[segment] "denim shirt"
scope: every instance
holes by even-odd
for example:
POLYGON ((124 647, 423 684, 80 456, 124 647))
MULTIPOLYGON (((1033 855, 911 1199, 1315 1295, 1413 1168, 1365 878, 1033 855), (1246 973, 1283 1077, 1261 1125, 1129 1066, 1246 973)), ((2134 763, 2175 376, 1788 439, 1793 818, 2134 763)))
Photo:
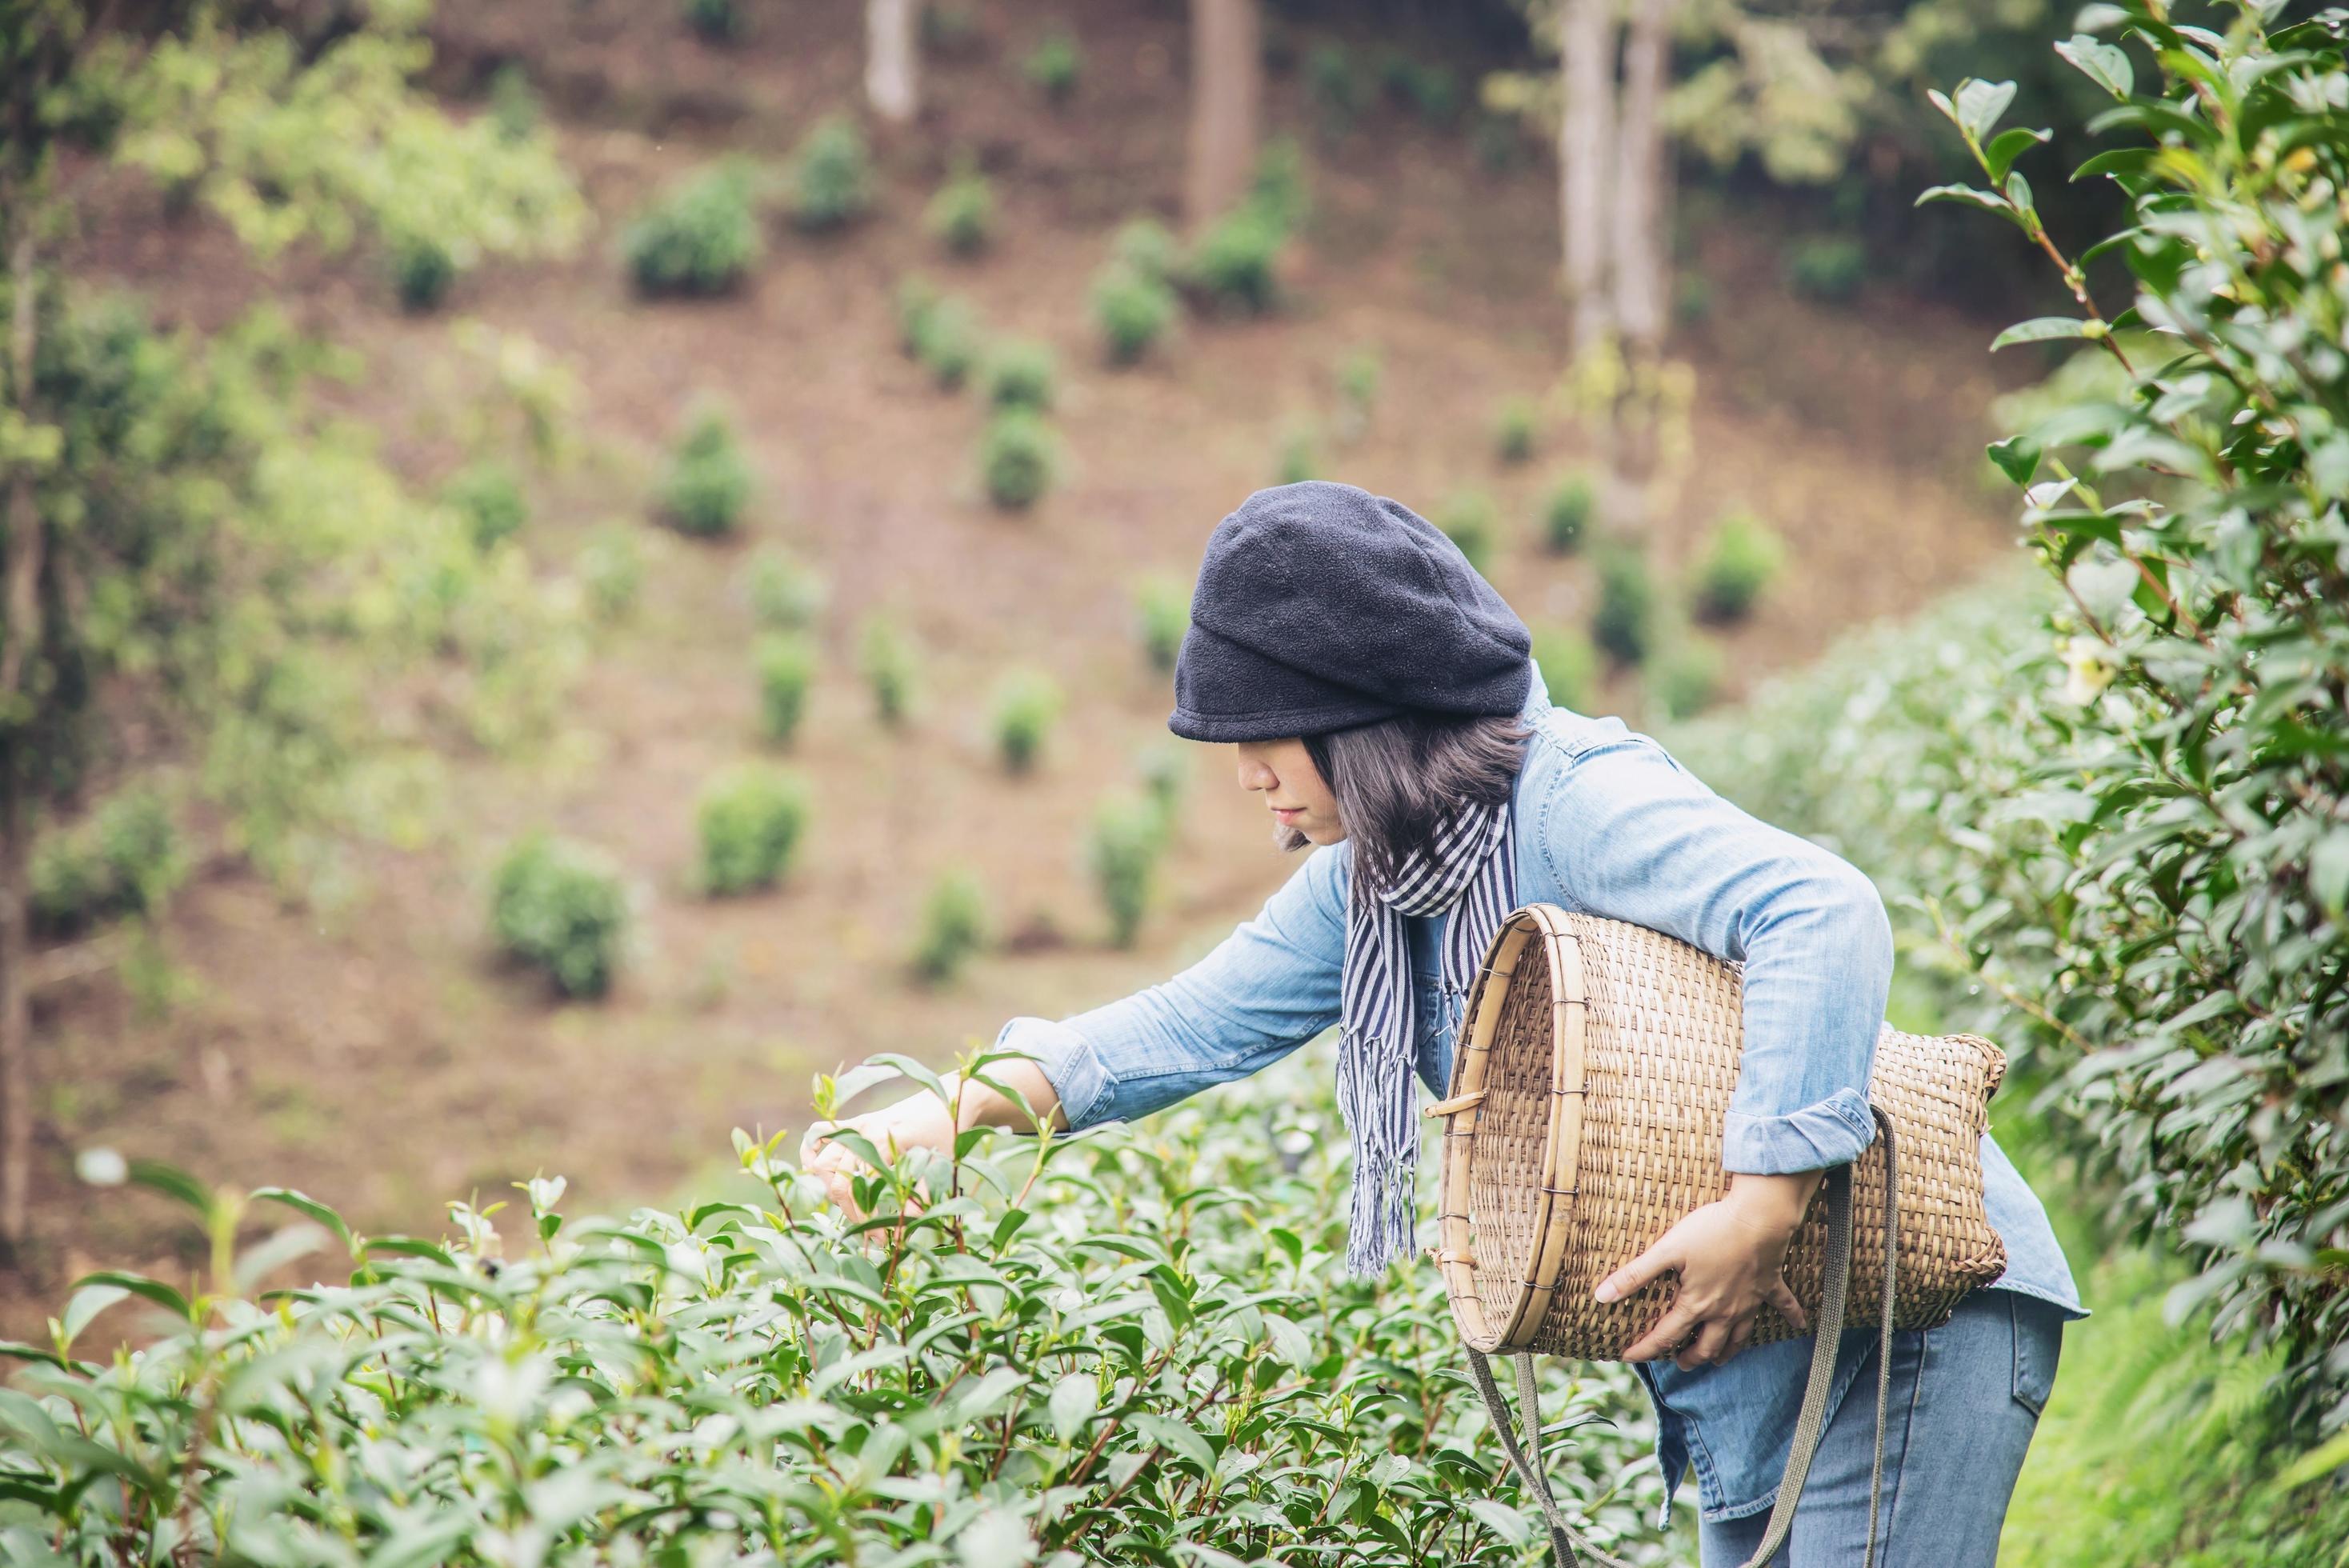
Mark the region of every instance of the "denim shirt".
MULTIPOLYGON (((1711 790, 1646 735, 1551 704, 1537 667, 1523 716, 1536 728, 1514 786, 1516 898, 1646 925, 1743 965, 1743 1057, 1723 1128, 1723 1167, 1732 1172, 1791 1173, 1851 1161, 1875 1136, 1865 1093, 1895 958, 1882 899, 1866 875, 1820 845, 1758 820, 1711 790)), ((1139 1118, 1207 1088, 1258 1071, 1338 1022, 1351 842, 1316 847, 1257 913, 1193 965, 1135 994, 1058 1021, 1023 1015, 1003 1025, 995 1045, 1031 1051, 1060 1098, 1071 1135, 1106 1122, 1139 1118)), ((1632 1364, 1656 1410, 1658 1459, 1666 1480, 1661 1528, 1683 1470, 1694 1463, 1702 1518, 1737 1518, 1772 1504, 1812 1355, 1807 1336, 1747 1346, 1725 1362, 1683 1371, 1667 1357, 1632 1364)), ((1992 1285, 2054 1302, 2067 1320, 2088 1315, 2040 1202, 1987 1131, 1982 1141, 1987 1217, 2006 1245, 2007 1268, 1992 1285)), ((1463 998, 1440 987, 1443 914, 1405 919, 1413 965, 1417 1074, 1435 1098, 1444 1094, 1463 998)), ((1862 1364, 1859 1355, 1840 1355, 1827 1411, 1830 1418, 1862 1364)))

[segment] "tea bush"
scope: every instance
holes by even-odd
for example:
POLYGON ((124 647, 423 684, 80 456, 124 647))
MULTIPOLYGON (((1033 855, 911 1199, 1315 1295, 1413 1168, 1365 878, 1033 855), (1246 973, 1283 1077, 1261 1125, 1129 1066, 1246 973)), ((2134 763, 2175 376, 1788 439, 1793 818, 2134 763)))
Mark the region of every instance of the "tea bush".
POLYGON ((962 386, 982 354, 982 335, 975 308, 958 295, 936 298, 919 310, 907 329, 913 338, 915 355, 930 372, 940 390, 953 390, 962 386))
POLYGON ((1335 365, 1333 373, 1340 401, 1336 425, 1340 438, 1350 444, 1361 439, 1367 431, 1382 381, 1382 358, 1376 345, 1360 345, 1349 350, 1335 365))
POLYGON ((924 332, 929 314, 944 296, 933 280, 921 273, 908 273, 900 276, 893 295, 901 351, 908 357, 920 359, 924 332))
POLYGON ((492 928, 499 946, 511 956, 544 971, 560 991, 574 997, 597 997, 608 989, 627 926, 628 907, 625 888, 616 866, 598 850, 539 830, 526 835, 512 846, 498 866, 492 889, 492 928))
POLYGON ((1050 344, 1028 338, 999 338, 990 346, 985 357, 981 390, 988 404, 996 409, 1024 408, 1042 412, 1053 407, 1057 375, 1055 356, 1050 344))
POLYGON ((656 200, 625 231, 622 243, 628 271, 638 291, 646 295, 716 295, 736 289, 764 253, 750 169, 740 161, 730 160, 703 170, 656 200))
POLYGON ((1379 81, 1389 96, 1413 108, 1425 122, 1446 126, 1457 118, 1464 102, 1458 77, 1451 68, 1434 62, 1423 62, 1397 47, 1381 51, 1377 67, 1379 81))
POLYGON ((1621 664, 1637 664, 1647 655, 1652 640, 1655 614, 1655 589, 1645 555, 1635 544, 1611 541, 1595 554, 1599 598, 1591 626, 1593 640, 1610 658, 1621 664))
POLYGON ((1495 505, 1489 494, 1477 490, 1465 490, 1448 495, 1433 520, 1480 573, 1487 569, 1495 542, 1496 517, 1495 505))
POLYGON ((1544 500, 1542 517, 1542 537, 1545 548, 1554 554, 1570 554, 1578 550, 1588 533, 1597 501, 1596 488, 1587 475, 1578 472, 1564 477, 1550 490, 1544 500))
POLYGON ((957 175, 938 189, 926 211, 925 221, 931 233, 953 254, 968 257, 985 251, 993 241, 996 204, 992 185, 984 174, 971 169, 957 175))
POLYGON ((1104 799, 1095 812, 1088 841, 1088 862, 1097 892, 1110 918, 1112 943, 1120 948, 1133 945, 1150 904, 1165 841, 1167 823, 1155 800, 1146 796, 1122 791, 1104 799))
POLYGON ((726 414, 713 405, 702 407, 693 417, 673 453, 659 489, 658 504, 662 518, 683 532, 706 538, 731 533, 737 526, 752 496, 755 480, 726 414))
POLYGON ((981 433, 979 453, 980 478, 989 500, 999 508, 1018 511, 1030 506, 1049 490, 1056 479, 1061 465, 1061 443, 1046 421, 1030 408, 1013 406, 995 413, 981 433))
POLYGON ((1857 239, 1839 237, 1806 237, 1795 242, 1786 252, 1785 268, 1787 284, 1797 294, 1826 303, 1845 303, 1856 298, 1866 277, 1868 257, 1864 244, 1857 239))
POLYGON ((1040 670, 1017 670, 1007 673, 999 683, 995 694, 991 722, 999 757, 1008 772, 1019 775, 1032 769, 1063 704, 1063 695, 1057 682, 1040 670))
POLYGON ((1495 454, 1503 463, 1512 464, 1526 462, 1533 454, 1538 423, 1538 408, 1532 398, 1520 395, 1508 397, 1502 403, 1495 420, 1495 454))
POLYGON ((1723 656, 1718 645, 1692 628, 1681 627, 1663 638, 1661 649, 1645 666, 1645 685, 1663 716, 1677 720, 1689 718, 1710 705, 1718 692, 1723 670, 1723 656))
POLYGON ((527 521, 530 510, 520 480, 511 465, 495 459, 482 459, 469 465, 453 475, 443 489, 443 500, 459 512, 476 548, 484 551, 520 531, 527 521))
POLYGON ((911 959, 914 973, 925 982, 940 983, 955 977, 971 954, 982 948, 988 937, 985 889, 978 877, 968 869, 959 868, 939 877, 924 903, 911 959))
POLYGON ((752 554, 746 569, 747 596, 755 620, 763 626, 793 631, 812 626, 821 615, 830 595, 829 583, 818 570, 781 546, 764 546, 752 554))
MULTIPOLYGON (((1373 1281, 1343 1273, 1347 1141, 1331 1091, 1331 1052, 1317 1044, 1232 1091, 1071 1139, 980 1130, 891 1162, 850 1130, 841 1139, 873 1161, 852 1221, 773 1138, 734 1137, 741 1176, 707 1201, 614 1219, 564 1212, 562 1176, 520 1182, 518 1206, 453 1204, 444 1236, 367 1236, 300 1191, 218 1192, 148 1165, 135 1175, 190 1203, 213 1264, 182 1284, 117 1272, 88 1277, 64 1308, 50 1345, 9 1347, 26 1365, 0 1402, 1 1459, 20 1541, 70 1563, 557 1564, 591 1563, 1151 1564, 1303 1561, 1527 1568, 1545 1560, 1538 1513, 1502 1460, 1471 1385, 1437 1271, 1416 1259, 1373 1281), (159 1336, 120 1356, 87 1349, 134 1322, 159 1336), (308 1282, 257 1298, 255 1281, 284 1273, 308 1282)), ((1647 1527, 1661 1498, 1647 1403, 1625 1367, 1544 1361, 1539 1392, 1554 1484, 1601 1548, 1645 1566, 1668 1560, 1647 1527)), ((937 1082, 905 1057, 884 1057, 816 1087, 819 1115, 895 1078, 937 1082)), ((957 1066, 986 1076, 1005 1053, 972 1054, 957 1066)))
POLYGON ((532 84, 527 68, 521 62, 510 61, 499 67, 491 77, 487 108, 502 139, 516 144, 527 142, 540 126, 542 111, 538 94, 532 84))
POLYGON ((1187 261, 1186 274, 1199 290, 1230 312, 1262 314, 1274 310, 1279 302, 1278 265, 1289 232, 1277 216, 1257 204, 1243 204, 1212 223, 1197 241, 1187 261))
POLYGON ((1182 257, 1181 242, 1165 224, 1154 217, 1140 216, 1123 223, 1112 239, 1112 260, 1147 278, 1164 282, 1170 280, 1180 271, 1182 257))
POLYGON ((29 868, 28 913, 34 933, 47 937, 71 936, 109 918, 156 911, 186 877, 189 868, 186 849, 167 804, 152 787, 134 786, 117 791, 73 829, 45 833, 35 841, 29 868))
POLYGON ((836 112, 823 119, 803 137, 793 155, 792 214, 796 224, 806 231, 836 229, 866 213, 874 201, 874 186, 869 153, 862 132, 853 119, 836 112))
POLYGON ((1532 653, 1553 704, 1578 712, 1589 712, 1588 704, 1595 700, 1600 671, 1600 655, 1590 636, 1580 628, 1543 622, 1532 627, 1532 653))
POLYGON ((437 308, 444 301, 459 273, 457 259, 449 245, 436 235, 408 235, 396 240, 388 249, 388 265, 394 287, 402 308, 420 315, 437 308))
POLYGON ((1107 359, 1113 365, 1125 366, 1138 363, 1167 333, 1178 314, 1178 301, 1172 288, 1162 279, 1123 263, 1112 262, 1094 275, 1090 296, 1094 323, 1107 359))
POLYGON ((605 624, 622 620, 632 611, 641 594, 644 574, 644 552, 636 530, 623 521, 612 520, 597 525, 580 552, 574 567, 594 615, 605 624))
POLYGON ((1022 71, 1027 78, 1055 108, 1064 107, 1075 94, 1081 68, 1081 53, 1075 37, 1063 28, 1056 28, 1040 38, 1023 61, 1022 71))
POLYGON ((1189 625, 1190 590, 1179 581, 1164 575, 1144 579, 1134 591, 1139 637, 1151 667, 1162 673, 1173 672, 1182 639, 1189 625))
POLYGON ((759 638, 753 648, 759 686, 761 730, 765 738, 781 746, 792 743, 804 717, 808 695, 813 681, 818 659, 814 640, 802 634, 771 633, 759 638))
POLYGON ((885 725, 896 727, 911 717, 918 655, 910 638, 894 618, 878 613, 869 613, 862 624, 859 647, 861 670, 874 698, 875 715, 885 725))
POLYGON ((808 810, 808 789, 800 775, 771 764, 750 762, 729 767, 706 787, 697 805, 697 824, 700 845, 698 883, 703 892, 713 896, 730 896, 771 887, 786 874, 803 833, 808 810))
POLYGON ((1148 798, 1160 815, 1163 837, 1171 834, 1190 775, 1190 753, 1184 745, 1169 741, 1154 741, 1144 747, 1139 754, 1137 769, 1148 798))
POLYGON ((1692 573, 1692 608, 1699 617, 1717 624, 1744 618, 1767 586, 1783 571, 1786 552, 1781 537, 1765 521, 1747 511, 1733 511, 1716 520, 1692 573))

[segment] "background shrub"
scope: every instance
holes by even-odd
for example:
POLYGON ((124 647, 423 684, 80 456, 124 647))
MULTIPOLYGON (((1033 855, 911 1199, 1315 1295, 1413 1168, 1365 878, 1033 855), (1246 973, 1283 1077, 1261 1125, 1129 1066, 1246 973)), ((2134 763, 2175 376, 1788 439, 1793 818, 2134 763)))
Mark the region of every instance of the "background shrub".
POLYGON ((444 301, 460 271, 454 254, 443 241, 429 235, 407 235, 395 240, 389 247, 388 261, 395 290, 402 308, 419 315, 434 309, 444 301))
POLYGON ((1260 314, 1274 310, 1279 303, 1278 270, 1281 254, 1289 236, 1287 229, 1275 215, 1257 204, 1243 204, 1212 223, 1199 239, 1188 260, 1188 274, 1198 288, 1228 311, 1260 314))
POLYGON ((1040 412, 1050 409, 1055 399, 1056 363, 1050 345, 1030 338, 999 338, 987 352, 982 377, 982 392, 988 404, 997 409, 1025 408, 1040 412))
POLYGON ((639 292, 647 295, 713 295, 730 292, 740 284, 764 253, 749 168, 740 162, 730 161, 701 171, 654 201, 625 231, 622 242, 627 268, 639 292))
POLYGON ((1180 242, 1165 224, 1154 217, 1141 216, 1127 221, 1120 227, 1112 240, 1112 261, 1127 266, 1141 276, 1163 282, 1170 281, 1181 269, 1182 253, 1180 242))
POLYGON ((1801 295, 1826 303, 1846 303, 1856 298, 1867 273, 1867 254, 1863 242, 1852 238, 1813 236, 1795 241, 1785 253, 1785 274, 1789 286, 1801 295))
POLYGON ((663 518, 680 531, 696 536, 711 537, 730 533, 739 523, 754 490, 754 478, 730 424, 722 410, 708 405, 694 416, 673 453, 658 492, 658 503, 663 518))
POLYGON ((1462 490, 1448 496, 1433 520, 1481 574, 1488 568, 1496 542, 1496 521, 1495 506, 1490 495, 1479 490, 1462 490))
POLYGON ((1023 61, 1022 69, 1027 79, 1056 108, 1063 107, 1072 98, 1080 78, 1082 56, 1076 38, 1064 28, 1053 28, 1036 44, 1023 61))
POLYGON ((943 390, 953 390, 962 386, 981 356, 982 338, 977 314, 968 302, 955 295, 938 298, 919 312, 911 329, 915 338, 916 356, 930 372, 935 383, 943 390))
POLYGON ((1110 363, 1122 366, 1137 363, 1164 336, 1176 316, 1178 305, 1173 289, 1159 278, 1121 263, 1112 262, 1094 275, 1090 296, 1095 325, 1110 363))
POLYGON ((1159 814, 1162 827, 1161 838, 1170 838, 1190 776, 1190 754, 1183 745, 1159 740, 1144 747, 1139 755, 1137 767, 1146 796, 1159 814))
POLYGON ((818 620, 829 597, 829 585, 822 573, 782 546, 762 546, 752 555, 746 568, 747 592, 754 619, 764 627, 791 630, 808 628, 818 620))
POLYGON ((1749 512, 1736 511, 1725 514, 1715 522, 1694 570, 1691 608, 1702 619, 1718 623, 1735 621, 1748 614, 1764 589, 1783 569, 1786 551, 1778 534, 1764 521, 1749 512))
POLYGON ((76 827, 45 833, 35 841, 28 872, 29 919, 35 934, 46 937, 71 936, 109 918, 154 912, 186 878, 189 868, 185 848, 163 797, 150 787, 131 786, 109 797, 76 827))
POLYGON ((1088 841, 1088 861, 1097 892, 1110 919, 1112 944, 1122 948, 1133 944, 1153 897, 1158 866, 1165 841, 1165 820, 1154 799, 1136 792, 1120 792, 1106 799, 1095 811, 1088 841))
POLYGON ((527 67, 519 61, 508 61, 492 72, 488 95, 488 108, 502 139, 511 144, 526 141, 539 128, 542 111, 539 97, 531 81, 527 67))
POLYGON ((1613 541, 1595 554, 1599 597, 1591 629, 1594 641, 1609 657, 1621 664, 1638 664, 1650 651, 1656 599, 1652 579, 1644 553, 1634 545, 1613 541))
POLYGON ((1060 468, 1060 442, 1043 418, 1030 408, 1014 407, 999 410, 990 419, 981 434, 979 458, 982 483, 990 500, 999 508, 1017 511, 1033 505, 1053 484, 1060 468))
POLYGON ((589 606, 596 620, 607 624, 620 621, 633 610, 640 596, 644 574, 644 551, 636 528, 620 520, 607 520, 595 527, 577 556, 575 570, 589 606))
POLYGON ((900 276, 893 295, 901 350, 906 356, 920 359, 928 315, 943 296, 936 283, 921 273, 908 273, 900 276))
POLYGON ((1503 402, 1495 417, 1495 436, 1496 454, 1503 463, 1516 464, 1527 460, 1533 454, 1538 420, 1537 406, 1532 398, 1522 396, 1513 396, 1503 402))
POLYGON ((1596 488, 1586 473, 1575 472, 1560 480, 1545 497, 1542 516, 1542 537, 1545 548, 1554 554, 1569 554, 1578 550, 1588 533, 1596 506, 1596 488))
POLYGON ((818 660, 814 641, 802 633, 771 633, 760 636, 753 647, 759 686, 761 735, 777 745, 792 743, 802 721, 818 660))
POLYGON ((1311 47, 1304 57, 1304 72, 1308 99, 1315 112, 1318 125, 1326 136, 1340 136, 1350 130, 1361 113, 1369 107, 1373 85, 1350 49, 1337 41, 1325 41, 1311 47))
POLYGON ((705 789, 698 804, 697 821, 700 844, 699 886, 712 896, 729 896, 773 886, 786 873, 804 829, 809 799, 804 781, 795 773, 768 763, 739 763, 724 770, 705 789))
POLYGON ((935 193, 926 211, 926 222, 930 232, 948 252, 959 256, 973 256, 987 249, 993 240, 996 202, 991 182, 978 170, 969 170, 954 176, 935 193))
POLYGON ((1382 382, 1382 359, 1377 346, 1366 344, 1350 348, 1337 362, 1332 371, 1340 400, 1336 423, 1340 439, 1350 444, 1361 439, 1367 432, 1382 382))
POLYGON ((853 119, 837 112, 820 120, 801 141, 796 150, 792 173, 792 219, 801 228, 812 231, 831 230, 846 224, 868 211, 874 198, 872 170, 864 138, 853 119))
POLYGON ((912 966, 917 976, 933 984, 951 980, 987 941, 988 924, 984 887, 977 874, 967 869, 957 869, 939 876, 925 902, 911 957, 912 966))
POLYGON ((528 520, 529 507, 520 480, 511 465, 495 459, 481 459, 466 466, 450 478, 443 489, 443 500, 460 514, 476 548, 484 551, 520 531, 528 520))
POLYGON ((1600 671, 1600 655, 1590 635, 1579 628, 1551 623, 1538 623, 1532 627, 1532 655, 1538 666, 1552 703, 1570 710, 1588 713, 1596 698, 1600 671))
POLYGON ((683 12, 690 28, 704 43, 727 44, 738 40, 745 31, 742 0, 683 0, 683 12))
POLYGON ((1284 434, 1275 456, 1273 483, 1288 484, 1322 477, 1322 467, 1315 431, 1309 427, 1295 426, 1284 434))
POLYGON ((1682 627, 1663 638, 1655 656, 1645 666, 1645 682, 1662 715, 1673 720, 1687 719, 1712 704, 1719 690, 1723 666, 1723 655, 1717 644, 1691 628, 1682 627))
POLYGON ((1031 771, 1064 702, 1060 685, 1041 670, 1023 669, 1008 673, 998 684, 992 713, 992 726, 998 754, 1007 771, 1017 775, 1031 771))
POLYGON ((915 696, 916 651, 909 636, 892 617, 879 613, 867 613, 860 630, 860 668, 874 699, 876 717, 885 725, 896 727, 909 718, 915 696))
POLYGON ((1182 639, 1188 626, 1189 589, 1177 579, 1156 574, 1142 581, 1134 590, 1139 639, 1151 667, 1162 673, 1173 672, 1182 639))
POLYGON ((506 954, 545 973, 562 993, 574 997, 596 997, 607 992, 627 924, 626 899, 618 869, 599 850, 540 830, 526 835, 510 849, 497 870, 492 894, 492 924, 496 942, 506 954))

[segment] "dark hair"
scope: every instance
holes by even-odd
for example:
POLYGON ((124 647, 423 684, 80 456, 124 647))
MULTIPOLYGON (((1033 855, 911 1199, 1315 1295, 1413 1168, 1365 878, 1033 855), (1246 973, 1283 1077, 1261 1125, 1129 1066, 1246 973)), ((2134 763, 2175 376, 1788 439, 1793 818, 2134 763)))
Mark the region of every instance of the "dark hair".
MULTIPOLYGON (((1534 732, 1520 716, 1456 716, 1415 712, 1301 738, 1309 755, 1335 798, 1352 850, 1352 875, 1372 892, 1386 888, 1405 857, 1459 810, 1507 798, 1523 759, 1524 741, 1534 732)), ((1275 841, 1284 851, 1304 848, 1312 841, 1293 827, 1278 828, 1275 841)))

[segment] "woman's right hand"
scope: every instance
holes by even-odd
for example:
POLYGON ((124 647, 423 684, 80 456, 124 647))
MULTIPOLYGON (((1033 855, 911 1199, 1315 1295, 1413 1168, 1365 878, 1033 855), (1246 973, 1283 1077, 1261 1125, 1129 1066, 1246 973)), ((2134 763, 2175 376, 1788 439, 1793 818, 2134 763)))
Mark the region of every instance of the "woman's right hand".
MULTIPOLYGON (((825 1180, 827 1197, 854 1221, 865 1218, 853 1200, 853 1177, 870 1169, 864 1160, 845 1144, 830 1139, 829 1130, 847 1128, 864 1135, 885 1159, 918 1146, 950 1154, 955 1135, 949 1107, 936 1095, 925 1090, 900 1101, 843 1120, 816 1123, 803 1140, 802 1169, 825 1180)), ((909 1212, 918 1211, 918 1202, 908 1204, 909 1212)), ((926 1202, 927 1192, 916 1189, 926 1202)))

